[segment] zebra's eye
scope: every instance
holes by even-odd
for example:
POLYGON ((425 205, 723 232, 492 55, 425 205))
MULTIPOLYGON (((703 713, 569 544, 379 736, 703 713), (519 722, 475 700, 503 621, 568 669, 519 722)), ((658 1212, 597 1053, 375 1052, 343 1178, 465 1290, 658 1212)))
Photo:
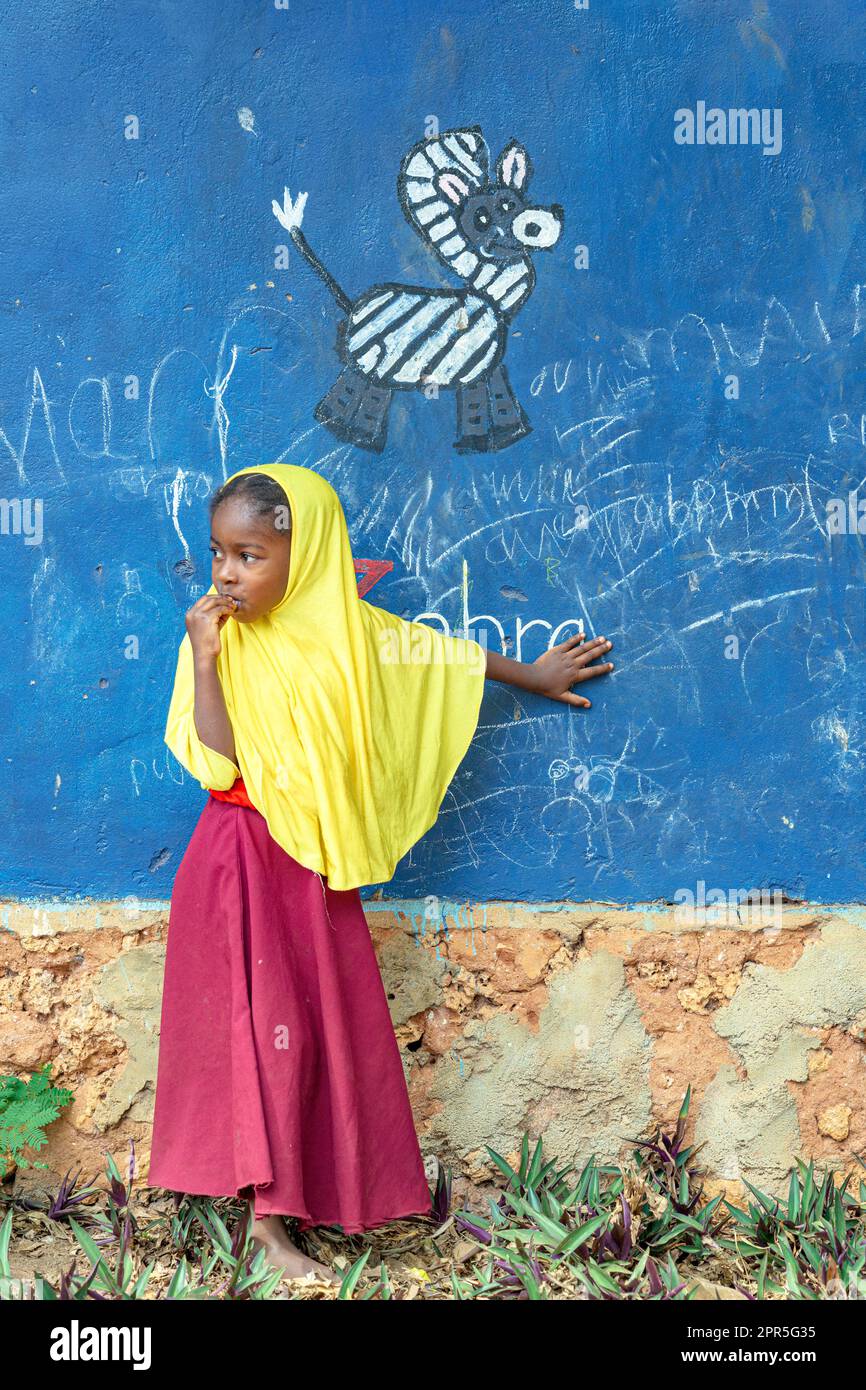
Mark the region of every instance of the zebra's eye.
POLYGON ((488 210, 484 208, 480 208, 475 212, 474 221, 475 227, 479 230, 485 230, 490 224, 491 219, 488 210))

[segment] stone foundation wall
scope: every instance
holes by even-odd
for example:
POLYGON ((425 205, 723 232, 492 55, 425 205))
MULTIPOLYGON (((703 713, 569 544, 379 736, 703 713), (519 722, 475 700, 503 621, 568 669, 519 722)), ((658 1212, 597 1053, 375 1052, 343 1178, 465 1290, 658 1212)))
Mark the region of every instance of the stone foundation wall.
MULTIPOLYGON (((462 906, 430 900, 364 902, 403 1056, 422 1152, 439 1156, 454 1172, 457 1199, 497 1176, 484 1145, 515 1157, 524 1129, 561 1163, 626 1159, 634 1146, 628 1141, 658 1124, 673 1126, 687 1086, 691 1086, 688 1142, 704 1143, 700 1158, 712 1176, 706 1190, 743 1198, 742 1178, 781 1196, 796 1156, 846 1172, 865 1151, 866 916, 862 907, 779 907, 771 924, 686 918, 672 907, 619 908, 588 904, 462 906)), ((86 1177, 102 1172, 107 1150, 122 1168, 131 1136, 146 1175, 158 1049, 159 1017, 168 903, 127 900, 112 903, 0 904, 0 1073, 25 1076, 48 1060, 55 1083, 72 1088, 75 1100, 49 1129, 49 1144, 37 1154, 49 1170, 20 1170, 19 1184, 43 1184, 80 1165, 86 1177)))

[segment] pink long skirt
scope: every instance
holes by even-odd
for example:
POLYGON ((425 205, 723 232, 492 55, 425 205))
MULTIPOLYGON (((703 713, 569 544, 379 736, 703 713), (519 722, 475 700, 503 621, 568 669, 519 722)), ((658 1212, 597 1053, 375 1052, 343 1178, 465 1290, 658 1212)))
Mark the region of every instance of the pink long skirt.
POLYGON ((172 895, 166 953, 149 1185, 195 1195, 254 1195, 255 1217, 276 1213, 297 1216, 300 1231, 315 1225, 339 1225, 346 1233, 367 1230, 402 1215, 429 1214, 431 1203, 399 1051, 370 934, 357 889, 337 892, 286 853, 270 836, 265 819, 255 810, 209 797, 177 872, 172 895))

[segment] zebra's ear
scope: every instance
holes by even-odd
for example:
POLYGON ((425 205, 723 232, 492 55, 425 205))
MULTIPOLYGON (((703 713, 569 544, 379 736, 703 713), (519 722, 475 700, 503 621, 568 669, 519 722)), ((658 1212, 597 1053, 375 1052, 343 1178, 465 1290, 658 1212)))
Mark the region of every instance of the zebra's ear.
POLYGON ((532 175, 532 164, 524 147, 513 139, 502 151, 497 160, 496 171, 498 181, 501 185, 513 188, 519 192, 525 190, 532 175))
POLYGON ((449 170, 436 175, 436 188, 442 193, 454 204, 458 206, 462 204, 468 196, 470 191, 468 183, 455 170, 449 170))

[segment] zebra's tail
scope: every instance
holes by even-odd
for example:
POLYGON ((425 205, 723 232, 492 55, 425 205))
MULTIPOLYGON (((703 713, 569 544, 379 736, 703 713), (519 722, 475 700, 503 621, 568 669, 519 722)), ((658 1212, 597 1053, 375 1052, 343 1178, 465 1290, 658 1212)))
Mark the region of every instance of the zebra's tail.
POLYGON ((297 248, 323 281, 342 310, 348 316, 352 307, 352 302, 313 251, 299 227, 290 230, 290 235, 297 248))
POLYGON ((272 209, 279 222, 288 232, 299 251, 323 281, 344 313, 350 314, 352 302, 313 251, 301 230, 301 224, 307 197, 307 192, 299 193, 293 202, 286 187, 282 206, 273 199, 272 209))

